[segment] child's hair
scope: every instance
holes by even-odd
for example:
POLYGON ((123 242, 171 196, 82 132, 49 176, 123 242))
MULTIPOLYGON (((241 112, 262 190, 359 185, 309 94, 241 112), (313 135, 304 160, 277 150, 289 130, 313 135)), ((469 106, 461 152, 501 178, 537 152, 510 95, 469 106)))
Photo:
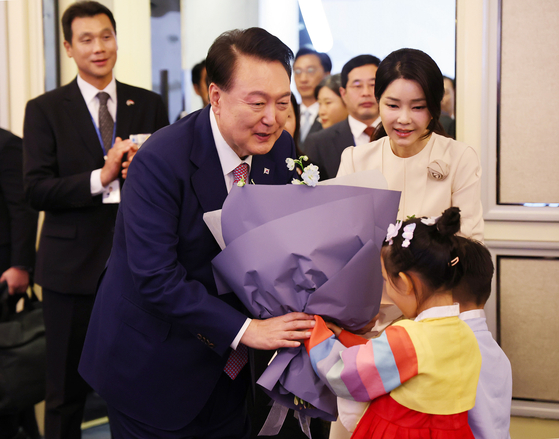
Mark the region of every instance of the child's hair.
MULTIPOLYGON (((386 272, 390 279, 396 279, 400 272, 412 272, 419 276, 423 283, 431 293, 451 290, 460 282, 463 272, 459 249, 460 243, 456 234, 460 228, 460 210, 456 207, 451 207, 443 212, 442 216, 436 219, 411 218, 403 222, 397 233, 389 234, 384 242, 381 254, 386 272), (412 232, 408 231, 415 226, 412 232)), ((418 306, 429 297, 425 295, 418 299, 418 306)))
POLYGON ((457 237, 460 243, 459 250, 459 256, 464 272, 462 279, 458 285, 453 290, 453 296, 454 300, 461 304, 474 304, 477 306, 483 306, 487 301, 491 292, 491 284, 494 271, 494 267, 489 250, 480 242, 462 237, 457 237))
MULTIPOLYGON (((432 119, 427 128, 427 136, 434 132, 443 136, 447 136, 439 120, 441 112, 441 101, 444 95, 444 82, 442 73, 434 60, 427 54, 417 49, 403 48, 389 54, 380 64, 376 73, 375 86, 375 98, 380 105, 381 97, 392 82, 398 79, 402 79, 411 80, 417 82, 421 88, 425 96, 427 108, 432 117, 432 119)), ((386 136, 386 132, 381 122, 374 133, 374 140, 386 136)))

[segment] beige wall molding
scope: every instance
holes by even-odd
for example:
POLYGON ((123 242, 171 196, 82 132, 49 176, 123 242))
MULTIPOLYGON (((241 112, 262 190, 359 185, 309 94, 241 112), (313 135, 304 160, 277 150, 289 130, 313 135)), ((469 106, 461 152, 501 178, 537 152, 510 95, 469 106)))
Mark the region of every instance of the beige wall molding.
POLYGON ((496 271, 493 279, 492 294, 485 308, 488 325, 495 339, 500 341, 511 362, 513 370, 513 394, 512 415, 553 419, 559 419, 559 385, 556 378, 558 371, 557 331, 559 327, 557 322, 559 286, 556 281, 559 269, 559 243, 551 242, 516 241, 485 241, 492 255, 496 271))
MULTIPOLYGON (((486 220, 552 222, 559 221, 559 204, 553 206, 511 204, 527 196, 525 203, 543 201, 542 194, 534 192, 533 197, 526 195, 524 188, 535 191, 544 186, 548 195, 552 191, 559 196, 559 185, 552 183, 558 178, 556 171, 550 172, 548 168, 554 169, 558 160, 556 148, 539 137, 533 124, 523 122, 534 119, 539 121, 538 125, 559 117, 559 113, 556 108, 549 109, 554 99, 536 99, 540 104, 527 107, 525 100, 532 98, 533 83, 518 83, 520 77, 516 72, 520 65, 532 66, 532 62, 525 58, 526 47, 532 48, 541 46, 542 42, 533 28, 542 25, 529 17, 540 15, 534 12, 529 16, 522 12, 526 4, 523 0, 507 0, 507 11, 503 17, 502 0, 486 0, 484 6, 484 42, 482 70, 483 80, 482 92, 483 96, 481 109, 482 141, 483 192, 484 216, 486 220), (523 26, 514 25, 519 20, 523 22, 523 26), (509 204, 498 204, 499 198, 509 204), (524 44, 518 42, 519 34, 524 44), (506 52, 501 51, 505 44, 506 52), (537 167, 543 161, 545 165, 537 167), (519 195, 512 196, 517 191, 519 195)), ((530 3, 529 9, 543 13, 551 7, 559 14, 559 3, 548 0, 538 0, 530 3)), ((546 49, 533 54, 533 58, 547 62, 557 58, 549 55, 558 51, 550 40, 546 49)), ((547 203, 557 202, 557 199, 549 199, 547 203)), ((549 64, 547 73, 554 70, 549 64)))

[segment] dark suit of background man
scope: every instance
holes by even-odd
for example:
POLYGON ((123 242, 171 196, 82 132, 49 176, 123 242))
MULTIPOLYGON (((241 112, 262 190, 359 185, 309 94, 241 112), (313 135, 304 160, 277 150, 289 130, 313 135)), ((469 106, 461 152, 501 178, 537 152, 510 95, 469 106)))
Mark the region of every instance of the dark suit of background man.
POLYGON ((46 211, 37 257, 36 280, 43 288, 44 308, 47 339, 47 386, 45 424, 45 439, 81 437, 80 427, 86 394, 89 388, 76 371, 99 277, 110 253, 121 188, 119 180, 127 163, 122 163, 126 153, 129 161, 137 148, 128 138, 130 134, 151 133, 168 124, 168 117, 161 98, 155 93, 114 81, 113 70, 117 57, 116 26, 112 13, 104 6, 96 2, 79 2, 71 5, 64 13, 62 21, 67 55, 75 60, 79 74, 71 83, 28 102, 24 122, 24 160, 26 193, 34 208, 46 211), (110 94, 106 107, 115 126, 112 134, 100 125, 101 99, 96 94, 102 90, 110 94))
POLYGON ((315 88, 326 76, 330 75, 332 67, 332 63, 329 56, 325 53, 318 52, 313 49, 306 47, 302 47, 296 54, 293 66, 293 70, 296 87, 301 97, 301 102, 299 107, 300 117, 300 135, 299 144, 301 151, 305 152, 304 142, 308 135, 321 130, 322 126, 318 117, 319 105, 315 96, 315 88))
MULTIPOLYGON (((25 292, 30 282, 30 276, 35 264, 35 249, 38 213, 26 203, 23 188, 22 159, 22 139, 7 131, 0 128, 0 282, 7 282, 10 294, 25 292)), ((7 412, 0 413, 0 439, 25 438, 24 433, 17 436, 20 424, 26 428, 28 434, 38 433, 34 415, 34 408, 31 407, 21 413, 7 412), (27 422, 22 422, 22 418, 26 418, 27 422)))
POLYGON ((342 69, 340 93, 349 114, 348 118, 326 129, 311 135, 307 138, 305 150, 311 161, 319 167, 321 180, 336 177, 340 163, 343 150, 347 147, 370 143, 375 127, 380 123, 379 109, 374 94, 374 88, 377 68, 381 61, 376 57, 371 55, 360 55, 347 62, 342 69))
POLYGON ((244 162, 250 166, 249 180, 259 184, 287 184, 295 175, 286 168, 285 159, 294 155, 294 144, 290 135, 283 132, 290 101, 291 50, 278 39, 259 27, 223 33, 212 45, 206 59, 210 104, 153 135, 139 151, 131 165, 116 224, 114 244, 108 266, 99 287, 80 363, 80 374, 107 401, 113 438, 248 438, 250 429, 246 408, 247 389, 250 379, 250 367, 243 367, 234 380, 223 371, 231 355, 240 355, 246 348, 273 349, 300 345, 296 340, 308 338, 313 323, 309 315, 298 312, 266 320, 249 320, 234 293, 218 296, 210 262, 221 250, 203 220, 203 213, 221 208, 234 182, 234 170, 244 162))

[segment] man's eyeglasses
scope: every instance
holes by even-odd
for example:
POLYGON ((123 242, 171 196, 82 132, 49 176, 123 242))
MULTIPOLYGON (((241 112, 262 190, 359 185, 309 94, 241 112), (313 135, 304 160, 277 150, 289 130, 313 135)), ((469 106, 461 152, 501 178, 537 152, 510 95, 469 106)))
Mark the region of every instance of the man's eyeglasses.
POLYGON ((317 73, 318 71, 319 70, 315 67, 309 67, 305 69, 298 68, 294 69, 294 74, 297 76, 302 75, 300 74, 305 73, 309 75, 313 75, 317 73))

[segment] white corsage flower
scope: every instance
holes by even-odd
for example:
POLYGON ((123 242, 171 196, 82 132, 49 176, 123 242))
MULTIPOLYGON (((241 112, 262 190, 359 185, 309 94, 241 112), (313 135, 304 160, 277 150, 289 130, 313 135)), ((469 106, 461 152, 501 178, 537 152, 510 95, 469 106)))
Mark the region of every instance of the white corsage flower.
POLYGON ((316 186, 319 180, 319 170, 318 166, 311 164, 304 168, 304 170, 302 176, 303 182, 309 186, 314 187, 316 186))
POLYGON ((395 238, 398 234, 401 227, 402 223, 401 221, 397 221, 396 224, 390 224, 387 231, 387 235, 385 241, 389 243, 389 245, 393 245, 393 238, 395 238))
POLYGON ((437 159, 430 163, 427 168, 428 169, 428 173, 431 178, 435 180, 444 180, 448 175, 450 171, 450 167, 447 163, 440 159, 437 159))
POLYGON ((295 160, 291 158, 286 158, 286 162, 287 166, 290 171, 293 171, 295 167, 295 160))
POLYGON ((403 244, 402 242, 402 247, 408 247, 410 244, 410 242, 413 237, 414 231, 416 227, 416 223, 412 223, 407 225, 406 225, 403 230, 402 236, 404 239, 403 244))
MULTIPOLYGON (((308 157, 306 155, 299 157, 299 159, 286 158, 286 163, 289 170, 293 171, 297 165, 303 171, 301 175, 302 180, 297 179, 293 179, 291 183, 299 185, 303 184, 308 186, 315 187, 318 182, 320 177, 319 170, 318 166, 311 164, 303 168, 303 161, 308 161, 308 157)), ((300 173, 299 168, 296 172, 300 173)))

